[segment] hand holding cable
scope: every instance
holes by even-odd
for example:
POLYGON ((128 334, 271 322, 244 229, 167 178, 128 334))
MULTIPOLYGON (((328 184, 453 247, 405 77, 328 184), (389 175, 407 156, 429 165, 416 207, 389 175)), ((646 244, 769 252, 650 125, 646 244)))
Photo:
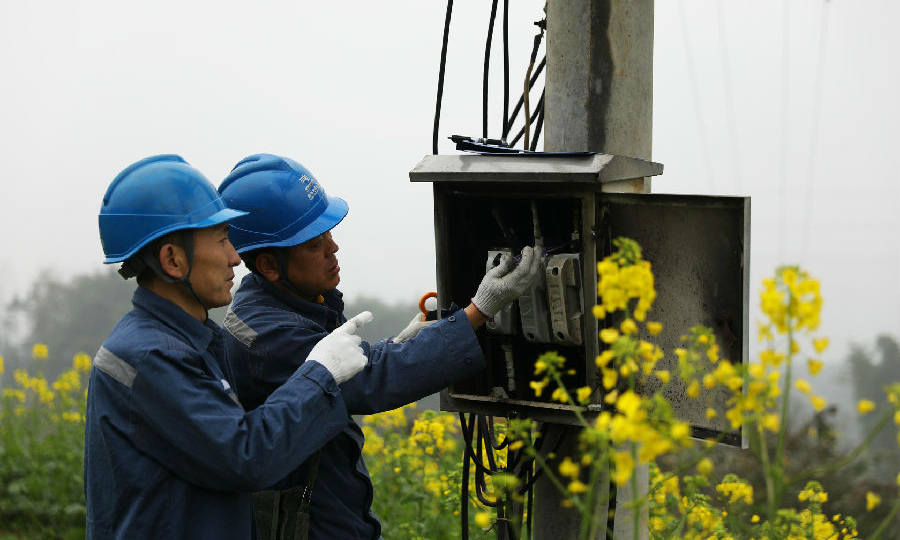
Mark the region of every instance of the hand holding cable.
POLYGON ((306 358, 315 361, 322 365, 331 373, 337 384, 342 384, 364 368, 368 360, 360 346, 362 338, 354 334, 358 329, 372 321, 374 316, 368 311, 364 311, 347 321, 317 343, 306 358))
POLYGON ((509 257, 506 261, 488 271, 485 275, 472 301, 476 308, 488 318, 493 318, 500 310, 523 294, 536 277, 540 269, 540 250, 533 247, 526 247, 522 249, 521 260, 518 265, 514 267, 515 262, 513 257, 509 257))

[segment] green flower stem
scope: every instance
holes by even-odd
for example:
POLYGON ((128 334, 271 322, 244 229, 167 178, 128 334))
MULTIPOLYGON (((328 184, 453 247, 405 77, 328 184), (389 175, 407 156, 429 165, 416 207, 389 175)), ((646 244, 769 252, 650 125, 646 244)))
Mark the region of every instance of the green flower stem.
MULTIPOLYGON (((563 494, 567 493, 567 488, 563 486, 558 477, 552 470, 548 463, 539 452, 535 451, 535 461, 540 465, 543 470, 545 475, 558 490, 563 494)), ((573 496, 573 503, 577 508, 583 514, 584 509, 579 497, 573 496)), ((534 450, 533 446, 530 447, 534 450)))
POLYGON ((583 408, 572 400, 571 396, 562 381, 558 371, 554 366, 548 366, 548 372, 553 377, 554 381, 563 392, 566 398, 566 403, 574 406, 572 410, 578 420, 579 424, 585 428, 590 427, 579 409, 583 408))
POLYGON ((900 511, 900 497, 897 501, 893 506, 892 510, 879 525, 878 527, 869 538, 873 540, 877 540, 882 538, 882 534, 886 529, 894 520, 897 516, 900 511))
POLYGON ((681 517, 680 517, 676 527, 671 530, 665 540, 675 540, 681 538, 682 532, 687 520, 688 513, 682 513, 681 517))
MULTIPOLYGON (((635 503, 641 500, 638 496, 637 465, 637 446, 633 441, 631 444, 632 466, 631 485, 633 501, 635 503)), ((632 511, 632 524, 633 540, 639 540, 640 524, 640 516, 641 504, 634 504, 632 511)))
MULTIPOLYGON (((594 498, 594 490, 590 488, 588 492, 590 495, 589 500, 592 502, 586 506, 592 508, 590 532, 587 538, 590 539, 596 538, 601 522, 605 524, 608 520, 608 507, 606 515, 601 515, 597 513, 602 504, 607 504, 610 502, 608 489, 606 490, 607 496, 594 498)), ((604 470, 609 471, 610 469, 607 460, 607 466, 603 467, 595 465, 591 466, 590 482, 589 487, 596 486, 599 482, 604 470)), ((600 455, 609 453, 605 450, 600 450, 600 455)), ((597 460, 600 464, 603 460, 597 460)), ((612 533, 608 532, 610 538, 612 533)), ((612 479, 609 479, 610 484, 612 479)))
POLYGON ((892 417, 894 413, 893 409, 888 409, 882 415, 873 429, 862 442, 844 457, 829 465, 805 470, 794 476, 789 482, 790 483, 801 481, 805 478, 816 478, 840 469, 848 465, 858 457, 866 449, 885 426, 892 417))
MULTIPOLYGON (((789 311, 787 315, 788 340, 786 361, 785 386, 782 403, 780 426, 776 448, 774 463, 774 468, 767 470, 767 478, 773 474, 773 493, 768 493, 770 497, 780 498, 783 486, 783 474, 782 467, 790 403, 794 343, 793 328, 793 314, 789 311)), ((774 517, 774 509, 777 505, 777 500, 773 499, 770 502, 770 519, 774 517)), ((788 286, 788 293, 787 306, 791 306, 793 302, 793 294, 788 286)), ((768 490, 768 479, 767 481, 767 492, 768 490)))
POLYGON ((757 441, 758 453, 763 466, 765 485, 766 483, 767 501, 767 511, 769 523, 774 523, 776 518, 777 506, 775 499, 776 489, 774 477, 775 472, 769 458, 767 446, 765 440, 765 434, 761 424, 757 418, 755 424, 757 441))

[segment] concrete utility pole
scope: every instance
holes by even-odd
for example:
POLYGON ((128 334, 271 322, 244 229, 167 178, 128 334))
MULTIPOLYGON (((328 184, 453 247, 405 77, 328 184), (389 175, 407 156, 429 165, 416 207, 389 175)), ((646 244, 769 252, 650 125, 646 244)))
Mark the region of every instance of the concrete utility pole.
MULTIPOLYGON (((547 66, 545 90, 545 151, 593 151, 651 160, 652 120, 653 0, 547 0, 547 66)), ((543 477, 535 484, 534 537, 538 540, 569 540, 577 537, 581 521, 576 511, 560 508, 560 494, 550 482, 543 477)), ((624 488, 619 490, 614 532, 616 539, 633 539, 634 527, 639 527, 639 538, 648 538, 645 510, 640 524, 633 523, 631 511, 622 507, 622 502, 632 500, 634 495, 624 488)), ((650 178, 640 180, 605 183, 602 191, 650 193, 650 178)), ((577 434, 571 430, 565 442, 556 453, 560 456, 573 455, 577 452, 577 434)), ((637 469, 640 493, 646 493, 647 471, 646 467, 637 469)), ((609 480, 605 479, 593 489, 609 491, 609 480)), ((601 529, 598 538, 605 538, 606 532, 601 529)))

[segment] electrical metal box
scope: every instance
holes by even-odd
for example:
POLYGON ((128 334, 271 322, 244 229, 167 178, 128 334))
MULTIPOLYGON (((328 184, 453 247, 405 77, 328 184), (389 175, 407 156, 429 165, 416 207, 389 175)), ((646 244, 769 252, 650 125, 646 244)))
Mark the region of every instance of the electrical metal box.
MULTIPOLYGON (((633 158, 601 154, 563 155, 471 155, 427 155, 410 173, 411 182, 433 182, 438 300, 440 307, 468 304, 487 268, 505 256, 513 256, 541 235, 546 268, 540 280, 492 327, 477 332, 488 365, 484 371, 441 391, 441 409, 498 416, 520 415, 555 423, 575 423, 571 406, 551 401, 547 392, 538 398, 530 387, 536 358, 551 349, 567 358, 567 387, 598 387, 595 360, 603 345, 597 336, 602 324, 616 324, 615 320, 597 321, 590 311, 597 301, 597 263, 613 251, 612 240, 622 235, 636 240, 653 266, 658 296, 647 319, 662 322, 665 330, 653 339, 668 353, 659 368, 674 367, 674 348, 681 346, 680 336, 696 323, 715 328, 723 359, 746 363, 748 354, 749 198, 620 193, 604 191, 610 185, 662 174, 662 164, 633 158)), ((704 413, 708 403, 724 411, 727 395, 708 395, 699 400, 686 399, 683 386, 675 382, 667 392, 680 418, 690 422, 698 438, 724 433, 726 444, 742 445, 741 433, 731 433, 723 414, 709 420, 704 413)), ((594 392, 588 413, 596 413, 606 407, 599 392, 594 392)))

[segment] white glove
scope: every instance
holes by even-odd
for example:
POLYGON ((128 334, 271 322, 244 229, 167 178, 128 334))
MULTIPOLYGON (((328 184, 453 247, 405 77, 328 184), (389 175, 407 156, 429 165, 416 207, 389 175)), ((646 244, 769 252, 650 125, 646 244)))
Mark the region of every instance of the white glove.
POLYGON ((486 273, 472 301, 476 308, 487 317, 492 318, 502 309, 523 294, 526 289, 533 283, 540 270, 540 251, 532 247, 525 247, 522 251, 522 256, 519 265, 513 268, 514 258, 510 257, 503 263, 493 268, 486 273))
POLYGON ((371 312, 364 311, 347 321, 317 343, 310 352, 307 359, 316 361, 322 365, 331 373, 337 384, 342 384, 364 368, 367 363, 367 358, 360 347, 361 337, 354 335, 357 330, 374 319, 371 312))
POLYGON ((407 327, 402 330, 398 335, 392 339, 393 343, 402 343, 416 336, 421 330, 435 322, 434 320, 430 321, 424 321, 424 314, 419 312, 412 320, 407 327))

